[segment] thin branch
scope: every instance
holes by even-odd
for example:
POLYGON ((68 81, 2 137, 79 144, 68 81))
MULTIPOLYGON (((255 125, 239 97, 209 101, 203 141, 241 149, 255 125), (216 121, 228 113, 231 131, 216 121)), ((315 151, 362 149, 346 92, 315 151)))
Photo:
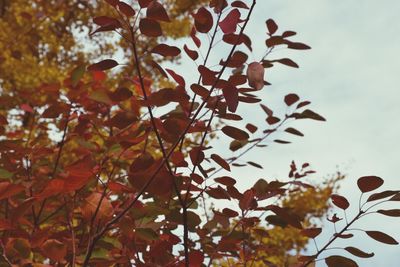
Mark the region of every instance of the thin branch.
POLYGON ((339 233, 334 235, 332 239, 325 244, 314 256, 315 256, 315 259, 311 259, 304 264, 303 267, 306 267, 318 258, 318 256, 328 248, 332 243, 352 225, 363 213, 361 210, 353 219, 352 221, 347 224, 346 225, 339 233))

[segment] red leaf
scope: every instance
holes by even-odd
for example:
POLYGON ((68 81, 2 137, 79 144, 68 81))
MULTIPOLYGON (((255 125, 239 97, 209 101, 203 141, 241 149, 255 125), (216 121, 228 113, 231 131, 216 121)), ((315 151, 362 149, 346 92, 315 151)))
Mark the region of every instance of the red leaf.
POLYGON ((283 59, 273 60, 275 61, 288 66, 296 68, 299 68, 298 64, 292 60, 288 58, 281 58, 283 59))
POLYGON ((303 136, 305 135, 296 129, 291 127, 288 128, 284 130, 287 132, 295 135, 301 136, 303 136))
POLYGON ((261 165, 251 161, 247 161, 248 164, 254 167, 261 169, 263 169, 263 167, 261 165))
POLYGON ((227 191, 225 190, 220 186, 219 186, 215 188, 209 187, 207 191, 206 189, 206 193, 212 197, 212 198, 219 199, 225 199, 230 200, 230 197, 227 191))
POLYGON ((267 28, 270 35, 272 35, 277 31, 278 27, 274 20, 272 19, 268 19, 266 22, 267 28))
POLYGON ((153 0, 138 0, 139 4, 141 8, 147 8, 149 5, 153 0))
POLYGON ((297 109, 301 108, 310 104, 312 102, 308 101, 304 101, 300 102, 297 106, 297 109))
POLYGON ((378 188, 382 185, 383 185, 384 181, 382 178, 375 176, 363 176, 365 177, 360 177, 357 182, 357 184, 359 188, 363 193, 372 191, 378 188))
POLYGON ((395 217, 400 217, 400 209, 395 209, 385 210, 379 209, 381 210, 377 210, 377 214, 378 213, 388 216, 395 217))
POLYGON ((288 46, 288 48, 298 50, 306 50, 311 49, 311 47, 305 44, 296 42, 286 42, 288 46))
POLYGON ((105 16, 99 16, 94 18, 93 17, 93 22, 100 26, 114 25, 117 26, 118 24, 119 28, 121 26, 120 22, 116 19, 111 17, 105 16))
POLYGON ((233 68, 237 68, 242 67, 245 62, 247 61, 248 57, 248 55, 240 51, 235 51, 231 57, 227 60, 227 62, 222 61, 221 60, 220 65, 225 65, 228 67, 233 68))
POLYGON ((112 182, 112 181, 108 183, 108 187, 112 192, 117 193, 133 193, 134 191, 133 189, 123 184, 116 182, 112 182))
POLYGON ((269 117, 273 115, 273 111, 269 108, 263 104, 260 104, 260 105, 263 110, 269 117))
POLYGON ((97 192, 93 192, 87 197, 86 197, 84 201, 85 203, 82 209, 82 214, 84 218, 91 218, 95 213, 97 210, 97 215, 96 220, 107 218, 110 218, 113 214, 113 208, 108 198, 106 197, 102 198, 102 193, 97 192), (100 207, 98 207, 99 202, 100 204, 100 199, 103 199, 102 200, 100 207))
POLYGON ((118 7, 121 12, 126 16, 128 17, 132 17, 135 16, 135 12, 136 13, 132 7, 126 3, 121 1, 118 2, 118 7))
POLYGON ((239 202, 239 206, 242 211, 247 210, 252 207, 252 203, 254 200, 254 194, 253 190, 249 189, 250 190, 245 191, 242 197, 239 202))
POLYGON ((119 0, 105 0, 107 3, 115 7, 119 2, 119 0))
POLYGON ((350 233, 346 234, 336 234, 334 235, 340 238, 347 239, 353 237, 354 235, 350 233))
POLYGON ((357 263, 350 259, 342 256, 336 255, 332 256, 330 256, 326 258, 325 259, 325 263, 326 263, 328 267, 358 267, 357 263))
POLYGON ((211 156, 211 160, 212 159, 219 165, 223 168, 228 171, 230 171, 230 167, 229 165, 223 158, 216 154, 212 154, 211 156))
POLYGON ((222 184, 226 186, 234 186, 232 185, 236 184, 236 180, 228 176, 222 176, 224 177, 219 177, 214 179, 216 182, 222 184))
POLYGON ((217 80, 215 76, 219 73, 215 71, 213 71, 203 65, 201 65, 198 67, 198 71, 200 72, 202 79, 202 80, 203 85, 214 85, 214 84, 217 80))
POLYGON ((208 90, 204 87, 200 85, 196 84, 192 84, 190 87, 192 91, 196 94, 202 96, 200 97, 206 98, 209 94, 209 90, 208 90))
POLYGON ((322 231, 322 228, 309 228, 307 229, 303 229, 301 232, 301 234, 310 238, 314 238, 318 236, 322 231))
POLYGON ((223 214, 228 217, 237 217, 239 215, 238 212, 237 212, 233 210, 228 208, 224 208, 222 211, 223 214))
POLYGON ((337 223, 335 222, 339 221, 343 219, 338 217, 337 216, 336 212, 332 217, 332 218, 327 217, 328 221, 332 222, 333 223, 337 223))
POLYGON ((372 194, 368 197, 367 202, 378 200, 391 196, 392 196, 400 192, 398 191, 391 190, 387 190, 382 192, 372 194))
POLYGON ((44 255, 54 261, 62 261, 66 255, 67 253, 67 245, 62 242, 55 239, 50 239, 46 241, 40 246, 44 255))
POLYGON ((65 185, 65 180, 61 179, 53 179, 49 181, 45 187, 39 194, 35 195, 36 198, 41 199, 47 198, 51 196, 59 194, 64 191, 65 185))
POLYGON ((190 266, 196 267, 200 267, 204 261, 204 256, 203 252, 199 251, 195 250, 197 251, 191 251, 189 254, 190 266))
POLYGON ((300 113, 293 113, 292 116, 297 119, 311 119, 321 121, 326 121, 326 119, 320 115, 311 110, 307 109, 300 113))
POLYGON ((231 10, 227 16, 223 20, 219 22, 219 25, 222 31, 226 34, 234 33, 236 30, 237 25, 240 21, 240 15, 241 15, 238 9, 234 8, 236 9, 231 10))
POLYGON ((284 101, 286 104, 286 105, 290 106, 295 103, 300 99, 298 95, 296 94, 289 94, 285 96, 284 101))
POLYGON ((9 182, 0 182, 0 200, 6 199, 15 195, 21 192, 25 189, 22 185, 13 184, 9 182))
POLYGON ((32 107, 28 104, 22 104, 21 103, 20 108, 26 112, 30 113, 34 113, 34 111, 32 107))
POLYGON ((0 219, 0 231, 9 230, 14 228, 14 225, 8 220, 0 219))
POLYGON ((159 44, 151 50, 151 53, 154 53, 159 54, 165 57, 168 56, 174 57, 180 54, 181 52, 179 48, 174 46, 170 46, 165 44, 159 44))
POLYGON ((202 184, 204 180, 203 177, 200 176, 200 175, 193 173, 190 175, 191 180, 192 180, 198 184, 202 184))
POLYGON ((201 42, 199 38, 196 35, 196 31, 195 27, 192 27, 192 29, 190 35, 193 41, 197 47, 200 47, 201 46, 201 42))
POLYGON ((233 7, 241 8, 245 9, 249 9, 249 8, 246 4, 241 1, 235 0, 237 1, 232 2, 231 5, 233 7))
POLYGON ((168 78, 168 76, 166 72, 164 70, 158 63, 153 60, 151 60, 150 63, 152 66, 152 67, 157 69, 160 73, 160 74, 166 78, 168 78))
POLYGON ((237 88, 229 83, 227 83, 222 89, 224 97, 226 101, 228 108, 229 111, 231 112, 235 112, 238 106, 239 101, 238 100, 238 92, 237 88))
POLYGON ((292 31, 285 31, 284 33, 283 31, 282 37, 286 38, 289 37, 296 35, 296 32, 292 31))
POLYGON ((285 40, 280 36, 273 36, 269 38, 265 41, 266 46, 270 48, 271 47, 273 47, 279 45, 285 44, 285 40))
POLYGON ((252 44, 251 40, 248 36, 244 34, 240 35, 231 33, 232 34, 225 34, 223 37, 223 41, 229 44, 233 45, 238 44, 238 45, 243 44, 245 44, 251 52, 252 50, 252 44))
POLYGON ((197 51, 189 49, 185 43, 184 48, 184 49, 186 53, 192 60, 196 60, 197 59, 199 55, 198 55, 197 51))
POLYGON ((378 231, 366 231, 366 234, 375 240, 383 243, 393 245, 397 245, 398 243, 395 239, 388 235, 382 232, 378 231))
POLYGON ((225 126, 221 129, 223 133, 232 138, 236 140, 247 140, 249 137, 248 133, 242 130, 235 127, 229 126, 225 126))
POLYGON ((374 256, 374 253, 367 253, 357 248, 349 246, 349 247, 344 248, 345 250, 354 255, 358 257, 365 258, 369 258, 374 256))
POLYGON ((249 85, 257 90, 259 90, 263 88, 264 84, 264 67, 258 62, 254 62, 249 64, 247 70, 247 74, 249 85))
POLYGON ((248 123, 247 125, 246 123, 246 128, 249 132, 254 133, 256 132, 258 128, 256 128, 258 127, 250 123, 248 123))
POLYGON ((102 71, 110 69, 115 67, 119 65, 115 60, 110 59, 106 59, 94 64, 90 65, 88 68, 89 71, 102 71))
POLYGON ((162 35, 162 30, 160 25, 157 21, 146 18, 142 18, 140 21, 139 26, 141 33, 147 36, 152 37, 158 37, 162 35))
POLYGON ((123 87, 119 87, 121 88, 117 88, 114 92, 111 92, 108 94, 112 101, 116 102, 120 102, 128 99, 132 96, 132 92, 128 89, 123 87))
POLYGON ((184 78, 172 70, 170 69, 166 69, 166 70, 172 77, 177 83, 183 87, 185 87, 185 82, 184 78))
POLYGON ((345 197, 336 194, 332 194, 331 197, 333 204, 334 204, 338 207, 344 210, 346 210, 350 205, 348 201, 345 197))
POLYGON ((211 14, 206 8, 202 7, 196 12, 198 13, 194 14, 193 15, 195 22, 195 26, 197 31, 203 33, 208 33, 211 29, 213 25, 213 18, 211 14))
POLYGON ((204 153, 201 149, 200 147, 194 147, 189 153, 191 161, 194 166, 201 164, 205 157, 204 153))
POLYGON ((220 13, 228 6, 227 0, 211 0, 210 3, 210 7, 212 7, 215 13, 219 14, 220 13))
POLYGON ((170 22, 169 16, 168 15, 163 5, 156 1, 152 1, 147 7, 147 9, 146 14, 147 18, 160 21, 170 22))
POLYGON ((8 123, 8 121, 6 117, 0 114, 0 125, 7 125, 8 123))

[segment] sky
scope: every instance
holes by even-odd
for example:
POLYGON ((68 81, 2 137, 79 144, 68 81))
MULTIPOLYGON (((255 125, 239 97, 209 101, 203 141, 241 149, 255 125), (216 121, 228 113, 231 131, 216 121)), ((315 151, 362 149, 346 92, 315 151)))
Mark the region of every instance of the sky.
MULTIPOLYGON (((299 33, 292 39, 310 45, 313 49, 304 51, 291 51, 287 49, 275 49, 268 59, 289 57, 300 65, 300 70, 277 65, 270 69, 266 69, 265 79, 273 85, 264 87, 261 95, 262 103, 282 111, 284 96, 289 93, 297 93, 302 100, 311 100, 310 108, 325 117, 328 121, 322 122, 302 120, 291 125, 304 133, 306 137, 289 137, 283 133, 277 137, 293 142, 287 145, 271 144, 266 148, 253 150, 244 157, 245 161, 254 161, 263 165, 263 170, 250 167, 236 168, 229 174, 237 179, 239 186, 243 189, 251 187, 260 177, 268 180, 287 176, 290 162, 294 160, 299 164, 308 161, 317 173, 309 179, 316 183, 338 171, 348 176, 340 185, 339 193, 347 198, 351 204, 347 214, 350 219, 357 211, 360 192, 357 186, 357 179, 362 176, 375 175, 383 178, 386 182, 378 191, 389 189, 400 189, 400 182, 397 171, 399 165, 400 109, 400 72, 400 24, 399 19, 400 1, 396 0, 348 0, 344 1, 318 0, 258 0, 255 12, 245 32, 253 39, 253 52, 250 56, 250 61, 257 61, 264 55, 266 32, 265 21, 269 18, 274 19, 279 27, 278 31, 293 30, 299 33)), ((354 238, 345 242, 334 241, 333 247, 354 246, 366 252, 375 252, 375 257, 366 259, 357 258, 341 250, 331 250, 321 255, 325 257, 335 253, 354 259, 362 267, 376 266, 393 267, 399 266, 400 254, 400 246, 387 245, 373 240, 361 231, 357 231, 354 238)), ((377 230, 385 232, 400 242, 399 218, 373 214, 358 221, 353 227, 368 230, 377 230)), ((241 104, 238 109, 239 114, 258 125, 265 119, 265 115, 259 108, 257 113, 247 105, 241 104)), ((195 82, 198 76, 196 68, 184 61, 178 69, 188 81, 192 76, 195 82)), ((328 241, 333 232, 332 226, 324 220, 324 232, 316 239, 320 248, 328 241)), ((218 62, 227 51, 218 45, 212 54, 210 62, 218 62)), ((211 144, 219 150, 227 145, 219 139, 211 144)), ((387 208, 399 208, 398 202, 392 202, 387 208)), ((310 255, 314 250, 314 245, 309 245, 310 255)), ((321 260, 316 266, 326 266, 321 260)), ((334 210, 341 216, 340 210, 334 210)), ((235 155, 227 153, 227 157, 235 155)))
MULTIPOLYGON (((291 160, 299 162, 309 162, 319 174, 314 176, 316 180, 340 170, 349 176, 341 183, 340 194, 347 197, 351 203, 357 203, 359 192, 356 182, 359 177, 367 175, 378 175, 386 181, 382 189, 400 188, 400 179, 397 172, 399 164, 400 111, 400 72, 400 24, 399 19, 400 1, 349 0, 343 1, 313 0, 258 0, 256 11, 247 33, 254 38, 265 35, 264 21, 268 18, 273 18, 282 30, 295 30, 298 34, 295 40, 307 43, 313 49, 303 52, 283 50, 271 55, 271 58, 288 55, 300 65, 300 69, 293 69, 285 67, 274 67, 270 73, 266 72, 266 79, 273 84, 262 90, 268 90, 263 101, 274 103, 279 102, 286 93, 295 92, 302 98, 312 101, 312 109, 325 117, 328 122, 300 122, 295 125, 306 135, 302 138, 291 138, 292 145, 273 145, 266 149, 260 149, 249 154, 246 159, 256 159, 264 165, 264 170, 251 170, 252 177, 274 177, 286 174, 291 160)), ((354 241, 345 244, 355 246, 367 252, 375 252, 375 257, 367 259, 356 259, 349 254, 341 253, 356 260, 360 266, 379 266, 392 267, 399 266, 400 254, 400 247, 387 245, 374 241, 361 232, 357 232, 354 241)), ((355 227, 364 229, 384 231, 400 241, 399 219, 376 214, 362 219, 355 227)), ((264 41, 254 42, 255 50, 263 51, 264 41)), ((323 245, 329 237, 328 233, 316 240, 323 245)), ((238 170, 237 175, 248 175, 245 170, 238 170)), ((350 215, 356 211, 356 205, 350 207, 350 215)), ((390 207, 399 208, 398 203, 394 202, 390 207)), ((263 54, 254 52, 256 58, 263 54)), ((316 266, 324 266, 323 262, 316 266)), ((340 246, 340 242, 333 245, 340 246)))

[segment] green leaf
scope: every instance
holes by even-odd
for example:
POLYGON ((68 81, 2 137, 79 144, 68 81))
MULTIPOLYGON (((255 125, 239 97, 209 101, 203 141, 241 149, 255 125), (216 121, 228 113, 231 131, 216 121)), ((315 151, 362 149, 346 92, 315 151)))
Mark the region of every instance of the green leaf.
POLYGON ((71 83, 73 87, 75 87, 81 79, 83 76, 86 70, 86 66, 82 65, 81 65, 77 67, 72 71, 71 78, 71 83))
POLYGON ((103 91, 92 91, 94 92, 90 93, 89 98, 95 101, 103 103, 110 105, 112 104, 112 101, 108 95, 103 91))
POLYGON ((135 230, 135 234, 139 237, 145 240, 146 240, 150 241, 159 239, 159 237, 157 233, 151 229, 149 228, 138 228, 135 230))
POLYGON ((9 179, 13 177, 13 173, 10 172, 4 169, 0 168, 0 179, 9 179))

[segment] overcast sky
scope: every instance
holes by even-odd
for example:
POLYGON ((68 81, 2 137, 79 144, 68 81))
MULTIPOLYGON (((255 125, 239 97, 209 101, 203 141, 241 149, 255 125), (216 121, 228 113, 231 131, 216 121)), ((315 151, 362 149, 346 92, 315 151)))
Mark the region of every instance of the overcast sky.
MULTIPOLYGON (((270 148, 256 151, 249 156, 262 162, 265 167, 263 171, 252 171, 253 177, 258 173, 259 177, 283 175, 287 173, 289 163, 293 158, 299 162, 310 162, 321 176, 331 173, 338 169, 348 174, 348 178, 342 183, 341 193, 355 204, 359 195, 355 180, 364 175, 377 175, 385 180, 385 188, 400 188, 399 176, 397 171, 400 164, 400 119, 400 23, 399 19, 400 1, 392 0, 379 1, 373 0, 351 0, 341 1, 319 0, 259 0, 256 13, 248 32, 255 37, 265 34, 264 20, 272 17, 283 30, 294 30, 299 34, 296 40, 303 41, 313 47, 310 51, 290 53, 300 66, 299 71, 288 68, 274 68, 266 77, 273 85, 263 90, 270 90, 266 95, 272 101, 281 99, 287 92, 297 92, 301 97, 312 101, 312 108, 327 118, 325 123, 312 122, 295 124, 306 134, 304 138, 290 138, 294 142, 289 145, 274 145, 270 148)), ((368 259, 356 259, 360 266, 377 266, 394 267, 399 266, 400 254, 400 247, 382 244, 370 239, 363 232, 354 233, 359 236, 351 244, 367 252, 375 251, 375 257, 368 259)), ((400 242, 400 219, 375 215, 361 220, 355 227, 370 230, 384 230, 400 242)), ((324 240, 318 239, 319 244, 325 243, 328 236, 324 236, 324 240)), ((398 203, 392 203, 391 208, 399 208, 398 203)), ((261 51, 264 44, 262 40, 258 43, 261 51)), ((288 55, 288 51, 284 50, 281 55, 288 55)))

